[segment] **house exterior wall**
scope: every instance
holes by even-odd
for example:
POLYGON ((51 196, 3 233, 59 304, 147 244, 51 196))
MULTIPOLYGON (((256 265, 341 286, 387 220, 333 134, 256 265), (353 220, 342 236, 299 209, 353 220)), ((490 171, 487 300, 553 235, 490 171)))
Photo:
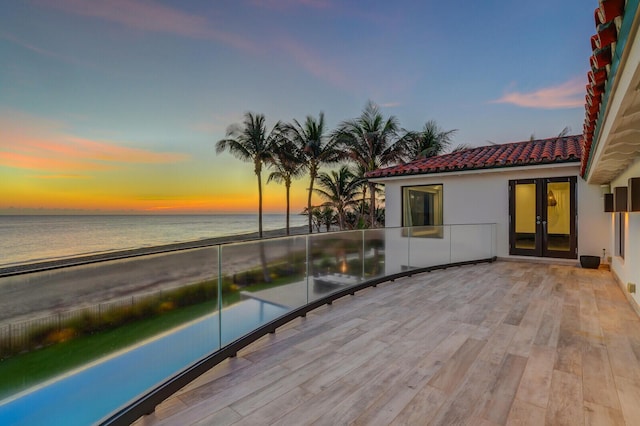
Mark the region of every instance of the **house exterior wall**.
MULTIPOLYGON (((448 173, 389 178, 379 181, 385 184, 386 227, 398 227, 402 225, 402 187, 412 185, 443 184, 443 221, 445 225, 467 224, 496 223, 495 235, 486 237, 486 227, 463 232, 470 238, 494 238, 494 253, 499 257, 510 257, 509 252, 509 180, 518 179, 577 176, 579 171, 579 166, 573 163, 548 166, 532 166, 520 168, 493 169, 479 172, 448 173)), ((578 255, 585 254, 600 256, 610 242, 610 214, 604 213, 602 196, 599 185, 589 185, 578 176, 576 185, 578 203, 577 210, 578 255)), ((441 252, 447 245, 445 241, 440 241, 441 248, 437 248, 437 241, 416 238, 411 244, 415 251, 420 244, 431 251, 434 257, 446 257, 441 252)), ((484 241, 477 241, 482 245, 484 241)))
MULTIPOLYGON (((638 288, 635 294, 631 294, 636 303, 640 305, 640 297, 638 291, 640 291, 640 212, 628 212, 623 214, 626 222, 625 245, 625 254, 624 258, 615 255, 615 227, 614 214, 609 213, 610 217, 609 223, 609 235, 610 233, 609 246, 607 252, 612 257, 611 268, 626 288, 626 283, 634 283, 638 288)), ((627 186, 629 177, 640 177, 640 159, 635 162, 615 179, 611 183, 611 188, 619 186, 627 186)))

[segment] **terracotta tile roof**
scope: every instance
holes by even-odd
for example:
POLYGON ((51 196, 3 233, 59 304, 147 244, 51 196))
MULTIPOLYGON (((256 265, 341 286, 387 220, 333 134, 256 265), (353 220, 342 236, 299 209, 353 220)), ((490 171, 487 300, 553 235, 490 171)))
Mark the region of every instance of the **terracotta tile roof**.
POLYGON ((574 136, 560 137, 538 140, 479 147, 453 153, 421 159, 367 173, 365 177, 372 178, 437 173, 509 167, 528 166, 532 165, 574 162, 579 163, 581 158, 582 135, 574 136))
POLYGON ((619 17, 624 14, 625 0, 599 0, 598 5, 594 12, 594 17, 596 32, 590 39, 592 54, 589 60, 591 68, 587 73, 588 82, 586 89, 587 93, 585 99, 585 117, 583 137, 583 154, 580 173, 584 178, 594 138, 597 133, 598 121, 603 114, 603 99, 606 94, 606 89, 611 85, 607 85, 613 59, 612 52, 615 52, 621 23, 619 17))

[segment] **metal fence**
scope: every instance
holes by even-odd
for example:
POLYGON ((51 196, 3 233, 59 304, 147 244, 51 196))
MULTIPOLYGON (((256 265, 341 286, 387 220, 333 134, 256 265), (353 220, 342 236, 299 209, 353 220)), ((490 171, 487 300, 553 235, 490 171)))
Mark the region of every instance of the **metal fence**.
POLYGON ((85 324, 90 320, 97 324, 108 323, 109 319, 123 314, 125 310, 149 303, 159 303, 168 292, 157 291, 144 294, 130 296, 90 306, 64 311, 57 312, 44 316, 21 321, 0 324, 0 359, 15 354, 66 341, 74 337, 76 332, 72 329, 73 325, 85 324))

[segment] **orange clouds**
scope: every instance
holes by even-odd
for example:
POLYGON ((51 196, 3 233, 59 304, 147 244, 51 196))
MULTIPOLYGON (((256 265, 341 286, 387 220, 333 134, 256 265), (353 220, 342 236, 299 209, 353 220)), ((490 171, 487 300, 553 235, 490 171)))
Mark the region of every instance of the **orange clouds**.
MULTIPOLYGON (((31 209, 35 212, 60 211, 114 212, 175 213, 254 212, 257 207, 257 183, 251 164, 232 159, 211 164, 206 156, 192 157, 184 153, 164 152, 133 147, 128 144, 91 139, 71 134, 62 123, 37 117, 0 107, 0 194, 0 212, 31 209)), ((284 186, 264 184, 263 191, 265 212, 283 212, 285 200, 284 186)), ((306 177, 294 183, 292 190, 292 213, 299 213, 306 202, 306 188, 309 182, 306 177)), ((211 159, 216 159, 211 149, 211 159)))
POLYGON ((62 130, 59 124, 17 114, 9 113, 0 118, 0 165, 16 168, 29 169, 49 172, 92 171, 108 170, 117 168, 119 164, 129 163, 144 164, 173 163, 187 160, 189 156, 182 153, 157 152, 124 146, 113 142, 97 141, 66 134, 62 130))
POLYGON ((539 89, 535 91, 527 93, 513 92, 506 94, 499 99, 492 101, 492 103, 505 103, 512 104, 523 107, 547 109, 575 108, 584 106, 584 101, 585 83, 584 78, 580 77, 555 86, 539 89))

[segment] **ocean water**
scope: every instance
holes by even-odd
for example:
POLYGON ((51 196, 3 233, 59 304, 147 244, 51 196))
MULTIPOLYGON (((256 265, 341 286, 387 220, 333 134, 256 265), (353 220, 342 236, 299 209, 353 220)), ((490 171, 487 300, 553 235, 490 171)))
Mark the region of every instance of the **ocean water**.
MULTIPOLYGON (((0 267, 4 267, 106 252, 131 249, 250 233, 258 231, 257 215, 251 214, 239 215, 135 215, 9 216, 0 216, 0 267)), ((263 230, 280 229, 286 227, 285 214, 265 214, 263 218, 263 230)), ((290 215, 290 226, 294 227, 307 224, 307 216, 290 215)))

